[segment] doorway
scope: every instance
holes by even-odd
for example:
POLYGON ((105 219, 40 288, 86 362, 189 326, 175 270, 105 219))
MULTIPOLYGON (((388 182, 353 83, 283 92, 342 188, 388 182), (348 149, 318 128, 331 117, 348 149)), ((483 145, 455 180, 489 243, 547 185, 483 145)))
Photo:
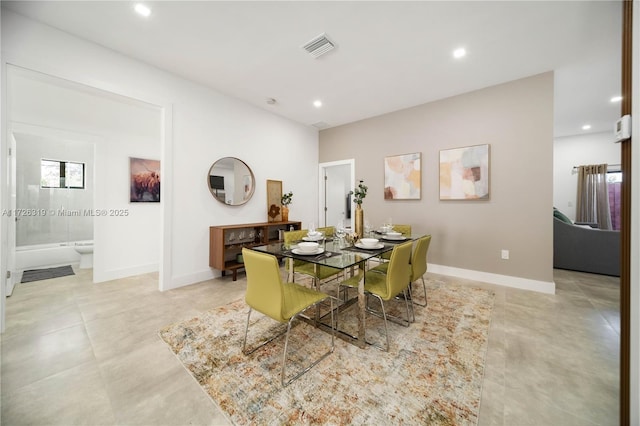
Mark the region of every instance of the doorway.
MULTIPOLYGON (((77 135, 90 136, 81 138, 93 142, 94 182, 93 208, 95 216, 100 216, 93 227, 93 240, 95 244, 95 256, 87 251, 87 241, 80 239, 81 247, 73 254, 92 258, 93 283, 158 271, 158 290, 162 291, 168 288, 165 277, 171 277, 170 258, 170 220, 165 220, 171 205, 171 193, 163 186, 163 203, 150 206, 129 203, 130 173, 129 157, 133 156, 144 158, 160 159, 162 163, 161 173, 166 182, 170 181, 172 141, 171 135, 172 117, 171 105, 157 99, 148 101, 84 83, 83 75, 65 79, 45 72, 6 63, 6 72, 3 77, 7 103, 2 119, 6 132, 1 142, 4 148, 0 154, 2 163, 6 164, 8 174, 1 184, 7 195, 2 197, 2 212, 11 212, 15 205, 15 195, 9 181, 10 170, 16 170, 15 157, 9 154, 16 143, 15 133, 32 134, 34 129, 39 129, 35 134, 53 135, 57 139, 77 139, 77 135)), ((1 224, 3 239, 0 273, 5 277, 0 286, 0 332, 4 331, 5 321, 4 298, 15 277, 8 277, 16 262, 14 218, 3 214, 1 224)), ((57 157, 52 160, 73 160, 57 157)))
POLYGON ((97 136, 19 123, 11 123, 10 136, 10 153, 11 161, 9 182, 11 211, 15 213, 8 227, 8 266, 7 295, 11 295, 15 285, 21 281, 23 271, 76 264, 86 269, 92 269, 92 256, 82 256, 75 248, 81 246, 84 251, 93 247, 94 219, 92 214, 94 206, 94 153, 97 136), (80 262, 84 257, 85 263, 80 262))
POLYGON ((346 226, 353 228, 353 218, 351 214, 352 205, 349 191, 354 187, 355 177, 355 159, 347 159, 338 161, 322 163, 319 164, 319 212, 318 221, 320 226, 335 226, 341 221, 346 226))

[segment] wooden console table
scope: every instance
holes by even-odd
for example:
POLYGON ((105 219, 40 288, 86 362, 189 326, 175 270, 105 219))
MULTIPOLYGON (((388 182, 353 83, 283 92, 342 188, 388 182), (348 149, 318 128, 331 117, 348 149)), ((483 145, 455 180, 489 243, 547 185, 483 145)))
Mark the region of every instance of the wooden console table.
POLYGON ((243 247, 251 247, 275 242, 279 241, 279 231, 289 231, 292 226, 294 230, 301 230, 301 222, 297 221, 288 221, 284 222, 272 222, 215 226, 210 226, 209 266, 222 271, 223 277, 226 271, 232 271, 233 275, 233 281, 237 281, 237 271, 245 266, 243 263, 238 261, 238 257, 241 253, 243 247))

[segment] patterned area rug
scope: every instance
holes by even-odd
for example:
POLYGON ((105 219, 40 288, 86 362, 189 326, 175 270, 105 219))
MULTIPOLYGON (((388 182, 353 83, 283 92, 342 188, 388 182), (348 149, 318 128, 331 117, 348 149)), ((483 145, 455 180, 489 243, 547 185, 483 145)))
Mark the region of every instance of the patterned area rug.
MULTIPOLYGON (((280 369, 284 338, 279 338, 248 356, 242 354, 241 349, 248 308, 243 299, 212 310, 196 318, 166 327, 159 334, 194 377, 234 424, 382 424, 476 425, 478 417, 489 326, 494 294, 484 289, 442 286, 428 288, 429 303, 427 308, 415 306, 416 322, 407 327, 390 323, 391 348, 389 353, 370 347, 360 349, 337 338, 335 351, 303 376, 284 389, 280 386, 280 369)), ((289 343, 288 376, 327 349, 331 335, 300 321, 292 330, 289 343)), ((249 346, 253 347, 284 329, 282 325, 253 311, 249 334, 249 346)), ((367 339, 382 341, 382 320, 367 315, 367 339)), ((354 305, 340 313, 339 328, 355 328, 354 305)), ((392 311, 402 314, 405 306, 403 302, 392 301, 392 311)))

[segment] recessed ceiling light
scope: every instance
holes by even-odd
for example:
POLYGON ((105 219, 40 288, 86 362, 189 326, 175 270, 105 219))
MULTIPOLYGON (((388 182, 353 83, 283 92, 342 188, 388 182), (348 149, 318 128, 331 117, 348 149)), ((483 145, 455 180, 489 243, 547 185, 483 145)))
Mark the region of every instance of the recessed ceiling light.
POLYGON ((610 99, 610 102, 614 103, 619 102, 622 100, 622 96, 615 96, 610 99))
POLYGON ((315 100, 313 103, 313 105, 317 108, 323 107, 322 106, 322 101, 318 100, 315 100))
POLYGON ((459 49, 454 50, 453 53, 454 58, 458 59, 464 57, 466 54, 466 49, 462 48, 457 48, 459 49))
POLYGON ((591 125, 587 124, 583 125, 582 128, 583 130, 587 130, 591 129, 591 125))
POLYGON ((143 4, 139 3, 137 3, 134 8, 135 11, 140 15, 144 17, 148 17, 151 13, 151 9, 143 4))

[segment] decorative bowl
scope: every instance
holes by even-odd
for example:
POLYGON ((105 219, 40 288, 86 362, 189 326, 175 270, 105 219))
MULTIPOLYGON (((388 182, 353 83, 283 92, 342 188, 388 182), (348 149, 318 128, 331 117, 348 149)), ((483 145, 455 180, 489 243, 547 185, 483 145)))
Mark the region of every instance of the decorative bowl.
POLYGON ((321 232, 317 231, 309 231, 307 235, 310 237, 319 237, 321 234, 321 232))
POLYGON ((379 242, 379 240, 375 238, 363 238, 359 240, 360 244, 365 247, 375 247, 379 242))
POLYGON ((312 253, 317 251, 319 247, 319 244, 315 242, 300 242, 297 247, 301 252, 308 253, 312 253))

